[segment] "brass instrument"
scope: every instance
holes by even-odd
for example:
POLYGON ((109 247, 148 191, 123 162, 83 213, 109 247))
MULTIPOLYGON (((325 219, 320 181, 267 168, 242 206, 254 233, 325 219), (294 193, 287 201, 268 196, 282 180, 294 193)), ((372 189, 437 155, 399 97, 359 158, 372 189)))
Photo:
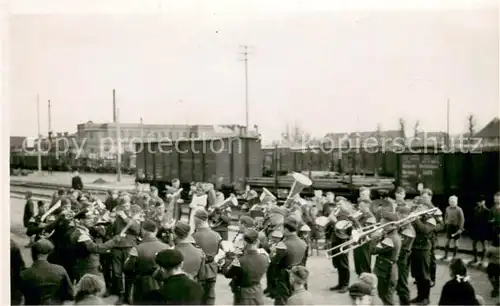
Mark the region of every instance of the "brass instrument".
POLYGON ((435 212, 439 208, 433 208, 431 209, 418 211, 410 214, 406 217, 396 221, 389 222, 382 224, 371 225, 357 230, 353 230, 351 235, 351 239, 339 245, 326 250, 326 257, 331 258, 335 257, 341 254, 344 254, 361 246, 365 244, 371 240, 370 235, 382 231, 386 228, 390 226, 394 226, 399 227, 402 225, 406 225, 410 220, 414 220, 424 215, 431 214, 435 212))
POLYGON ((311 179, 304 175, 299 173, 294 172, 292 175, 294 179, 294 181, 290 189, 289 193, 285 202, 285 207, 286 207, 290 206, 293 200, 301 193, 303 189, 312 185, 312 183, 311 179))
MULTIPOLYGON (((231 206, 238 206, 238 201, 235 195, 233 194, 229 194, 231 195, 218 206, 212 209, 219 209, 221 212, 231 206)), ((210 221, 210 227, 213 228, 220 226, 222 224, 222 220, 220 220, 220 217, 210 221)))
POLYGON ((276 196, 273 195, 269 190, 264 187, 262 188, 262 192, 259 198, 262 203, 266 198, 270 198, 274 201, 278 200, 277 199, 276 196))

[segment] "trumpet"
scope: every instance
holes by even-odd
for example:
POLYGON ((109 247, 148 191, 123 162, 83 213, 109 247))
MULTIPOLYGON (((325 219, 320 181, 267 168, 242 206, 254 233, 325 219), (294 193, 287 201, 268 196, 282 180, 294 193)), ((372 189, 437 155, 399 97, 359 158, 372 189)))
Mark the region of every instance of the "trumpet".
POLYGON ((358 230, 353 230, 351 235, 352 235, 350 240, 331 248, 326 250, 326 258, 333 258, 339 255, 344 254, 361 246, 371 241, 370 235, 382 231, 388 227, 393 226, 400 227, 398 226, 406 225, 416 219, 424 215, 433 214, 438 208, 436 207, 431 209, 414 212, 408 215, 408 216, 397 221, 393 221, 385 223, 379 223, 362 228, 358 230))

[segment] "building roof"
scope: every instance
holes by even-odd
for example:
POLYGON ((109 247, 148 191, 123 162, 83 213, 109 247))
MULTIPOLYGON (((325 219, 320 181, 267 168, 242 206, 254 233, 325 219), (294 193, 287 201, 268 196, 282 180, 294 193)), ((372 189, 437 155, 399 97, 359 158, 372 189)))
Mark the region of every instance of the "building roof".
POLYGON ((22 147, 23 143, 27 137, 21 136, 10 136, 10 147, 13 148, 18 148, 22 147))
POLYGON ((500 138, 500 119, 497 117, 495 117, 481 130, 477 133, 476 132, 475 137, 482 138, 500 138))

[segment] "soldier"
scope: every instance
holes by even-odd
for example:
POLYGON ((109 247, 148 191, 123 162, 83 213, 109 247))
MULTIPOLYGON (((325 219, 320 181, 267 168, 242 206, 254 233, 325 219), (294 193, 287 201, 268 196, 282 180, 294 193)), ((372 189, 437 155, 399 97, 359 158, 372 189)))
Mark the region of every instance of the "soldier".
POLYGON ((224 195, 220 192, 218 192, 218 199, 214 205, 212 210, 209 215, 209 219, 211 223, 211 228, 220 235, 223 240, 228 240, 228 227, 231 221, 231 207, 228 205, 220 206, 224 201, 224 195), (222 202, 221 198, 222 195, 222 202))
POLYGON ((153 302, 148 299, 153 291, 158 290, 159 286, 157 282, 152 276, 158 267, 155 261, 155 257, 158 252, 171 248, 169 245, 162 242, 156 237, 157 233, 157 229, 156 225, 153 221, 147 220, 142 225, 142 235, 143 239, 141 243, 130 250, 129 256, 125 263, 124 270, 126 274, 130 274, 134 280, 133 283, 133 298, 132 300, 134 304, 149 304, 153 302))
POLYGON ((246 230, 254 227, 254 220, 250 217, 245 215, 241 215, 239 221, 238 226, 239 224, 238 232, 236 235, 233 239, 233 243, 234 247, 238 249, 242 249, 243 247, 243 235, 246 230))
POLYGON ((48 224, 41 220, 42 216, 44 215, 49 208, 49 204, 39 200, 36 204, 37 208, 37 214, 30 218, 27 224, 27 230, 26 234, 30 239, 32 243, 40 239, 40 236, 48 224))
MULTIPOLYGON (((346 220, 337 220, 335 216, 332 214, 329 221, 325 227, 325 237, 330 249, 344 243, 350 239, 349 231, 352 230, 352 223, 346 220)), ((339 293, 343 293, 347 292, 350 278, 349 257, 349 253, 344 253, 342 254, 333 254, 332 261, 333 266, 337 269, 338 277, 338 281, 337 285, 329 288, 330 291, 338 291, 339 293)))
POLYGON ((182 221, 178 221, 175 225, 173 231, 174 236, 173 240, 175 245, 175 249, 182 253, 184 260, 183 266, 183 270, 193 279, 197 280, 200 273, 201 269, 204 265, 205 255, 201 249, 195 245, 196 243, 192 236, 188 235, 191 231, 190 227, 187 223, 182 221))
MULTIPOLYGON (((281 241, 283 237, 283 233, 279 231, 273 231, 270 235, 269 239, 265 245, 261 245, 268 254, 269 254, 270 258, 273 258, 276 254, 276 248, 277 244, 281 241)), ((272 267, 270 265, 267 270, 266 275, 266 279, 267 285, 265 291, 264 289, 264 294, 270 294, 274 289, 273 284, 274 286, 274 276, 272 267)))
MULTIPOLYGON (((353 250, 353 254, 356 274, 359 276, 364 272, 371 273, 372 245, 367 243, 353 250)), ((376 223, 376 220, 371 209, 371 201, 366 200, 367 195, 369 200, 369 189, 362 189, 361 194, 361 199, 358 204, 359 211, 361 214, 356 223, 358 228, 362 228, 376 223)))
POLYGON ((67 273, 63 267, 58 265, 52 264, 47 261, 48 256, 54 247, 50 241, 45 239, 41 239, 34 243, 31 249, 34 262, 31 267, 22 271, 20 275, 21 286, 20 288, 23 294, 25 300, 24 305, 62 305, 64 301, 72 301, 74 292, 72 284, 67 273))
POLYGON ((31 218, 37 215, 38 215, 38 207, 37 203, 34 202, 32 198, 32 193, 31 191, 27 191, 25 196, 26 200, 25 207, 24 206, 23 224, 25 228, 27 228, 31 218))
POLYGON ((425 215, 413 222, 416 234, 410 257, 411 273, 415 280, 417 288, 417 296, 409 302, 415 304, 428 305, 429 303, 430 290, 431 286, 431 274, 430 267, 431 263, 432 231, 434 231, 436 226, 436 221, 433 216, 425 215))
POLYGON ((285 305, 286 301, 291 295, 292 288, 290 287, 288 270, 295 266, 300 265, 303 261, 303 259, 306 254, 307 245, 303 240, 299 238, 297 234, 298 224, 297 220, 293 218, 286 218, 284 225, 284 238, 277 246, 277 253, 271 260, 273 264, 278 268, 274 277, 276 286, 275 291, 272 296, 275 300, 275 305, 285 305))
POLYGON ((395 191, 395 195, 396 209, 400 206, 405 206, 409 207, 410 205, 410 203, 409 202, 405 200, 406 194, 406 193, 405 189, 401 187, 397 187, 395 191))
MULTIPOLYGON (((378 284, 377 288, 378 294, 384 305, 394 305, 394 291, 397 284, 398 275, 397 264, 401 248, 401 237, 400 237, 396 226, 389 225, 384 228, 383 233, 380 233, 382 239, 379 239, 379 242, 374 249, 373 253, 377 255, 374 268, 374 273, 378 279, 378 284)), ((387 211, 381 212, 382 224, 397 221, 398 219, 397 214, 387 211)), ((378 237, 374 236, 374 241, 376 241, 378 237)))
POLYGON ((78 281, 84 274, 88 273, 102 276, 99 270, 100 266, 100 254, 108 252, 121 240, 121 236, 116 236, 105 243, 95 243, 93 238, 90 233, 90 229, 94 224, 94 217, 92 213, 89 209, 85 208, 75 215, 76 226, 70 238, 73 250, 74 262, 73 272, 74 280, 78 281))
POLYGON ((290 283, 293 290, 293 294, 288 299, 286 305, 314 305, 313 299, 311 294, 307 290, 307 283, 309 272, 305 267, 301 266, 296 266, 291 269, 290 274, 290 283))
POLYGON ((137 243, 137 239, 140 233, 140 223, 139 219, 141 210, 139 206, 131 204, 129 195, 124 195, 121 200, 121 204, 116 209, 116 217, 113 228, 114 235, 119 235, 124 228, 130 223, 131 224, 128 228, 122 240, 114 246, 111 252, 112 256, 113 274, 113 279, 112 292, 120 297, 118 303, 126 302, 126 299, 129 295, 131 287, 131 280, 125 276, 125 284, 124 282, 123 267, 130 251, 132 247, 135 247, 137 243))
POLYGON ((202 300, 202 304, 207 305, 213 305, 215 301, 215 287, 218 271, 218 266, 214 259, 215 255, 217 254, 222 240, 219 234, 212 230, 210 228, 208 224, 208 213, 204 210, 199 210, 194 213, 195 232, 193 233, 193 237, 197 245, 199 245, 205 254, 205 263, 198 277, 198 281, 202 286, 204 290, 204 294, 202 300))
POLYGON ((253 229, 248 229, 244 234, 244 249, 243 254, 236 259, 234 254, 227 254, 225 264, 222 270, 226 277, 231 279, 230 286, 234 295, 233 305, 264 305, 264 298, 261 286, 261 279, 265 274, 269 265, 269 258, 267 254, 258 251, 259 237, 258 232, 253 229))
MULTIPOLYGON (((410 293, 408 284, 409 272, 410 256, 413 243, 416 234, 412 224, 409 223, 402 226, 400 230, 400 234, 402 239, 401 250, 397 261, 398 271, 398 279, 396 287, 396 291, 398 295, 400 305, 410 305, 410 293)), ((404 205, 400 205, 396 208, 396 212, 399 218, 403 219, 409 215, 411 211, 409 207, 404 205)))

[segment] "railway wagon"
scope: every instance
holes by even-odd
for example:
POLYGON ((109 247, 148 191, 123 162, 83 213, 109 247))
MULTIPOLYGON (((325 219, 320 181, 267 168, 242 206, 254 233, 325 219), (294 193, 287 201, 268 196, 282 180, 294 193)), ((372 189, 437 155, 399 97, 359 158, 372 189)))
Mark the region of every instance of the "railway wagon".
POLYGON ((261 151, 263 169, 262 171, 264 176, 268 177, 274 175, 275 171, 280 175, 285 175, 290 172, 294 171, 293 160, 293 154, 291 149, 287 147, 274 147, 272 148, 262 148, 261 151))
POLYGON ((185 190, 189 190, 189 183, 194 182, 210 182, 215 184, 217 188, 228 189, 243 188, 248 177, 262 177, 262 155, 260 139, 249 137, 235 137, 233 138, 209 139, 194 139, 171 142, 153 142, 137 144, 136 153, 136 173, 137 181, 141 183, 148 183, 162 190, 174 179, 178 178, 185 190))
POLYGON ((479 195, 484 195, 487 200, 487 205, 492 205, 493 194, 500 189, 499 168, 500 170, 500 151, 490 151, 476 154, 474 153, 424 153, 420 154, 414 153, 406 153, 396 154, 397 158, 397 172, 396 179, 397 185, 404 187, 409 195, 417 195, 419 183, 423 184, 423 187, 431 189, 434 193, 433 202, 443 209, 447 206, 448 196, 455 195, 459 197, 459 204, 462 208, 465 215, 471 215, 479 195))

